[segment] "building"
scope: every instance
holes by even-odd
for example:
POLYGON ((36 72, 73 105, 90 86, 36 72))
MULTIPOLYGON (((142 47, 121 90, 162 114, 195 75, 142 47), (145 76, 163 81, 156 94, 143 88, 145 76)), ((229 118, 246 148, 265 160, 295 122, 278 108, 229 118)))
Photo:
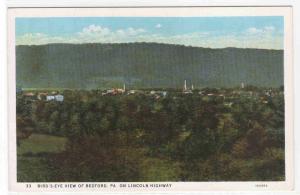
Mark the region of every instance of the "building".
POLYGON ((245 87, 245 85, 242 81, 241 85, 241 89, 244 89, 245 87))
POLYGON ((46 101, 53 101, 51 100, 56 101, 62 102, 63 100, 64 102, 64 96, 60 94, 56 95, 47 95, 46 97, 46 101))
POLYGON ((50 101, 55 100, 55 96, 53 95, 47 95, 46 97, 46 101, 50 101))
POLYGON ((122 94, 126 92, 126 86, 124 82, 123 87, 124 88, 119 88, 115 89, 116 93, 119 94, 121 93, 122 94))
POLYGON ((48 93, 46 93, 42 92, 44 93, 40 93, 37 95, 37 99, 42 100, 46 100, 48 93))
POLYGON ((135 94, 136 92, 136 90, 129 90, 127 94, 128 95, 135 94))
POLYGON ((126 88, 125 84, 123 84, 123 88, 116 88, 108 89, 103 92, 102 91, 102 95, 111 95, 124 94, 126 92, 126 88))
POLYGON ((204 91, 199 91, 198 95, 199 94, 200 95, 204 95, 204 91))
POLYGON ((150 90, 150 95, 152 95, 156 97, 166 97, 167 93, 167 91, 156 91, 152 90, 151 92, 150 90))
POLYGON ((23 96, 28 97, 35 97, 35 94, 32 92, 28 92, 23 94, 25 95, 23 96))
POLYGON ((56 95, 60 93, 57 91, 52 91, 51 93, 52 95, 56 95))
POLYGON ((192 89, 188 89, 186 80, 184 81, 183 94, 192 94, 193 92, 192 91, 194 87, 193 86, 192 84, 192 89))
POLYGON ((60 101, 60 102, 64 101, 64 96, 60 94, 54 96, 56 101, 60 101))

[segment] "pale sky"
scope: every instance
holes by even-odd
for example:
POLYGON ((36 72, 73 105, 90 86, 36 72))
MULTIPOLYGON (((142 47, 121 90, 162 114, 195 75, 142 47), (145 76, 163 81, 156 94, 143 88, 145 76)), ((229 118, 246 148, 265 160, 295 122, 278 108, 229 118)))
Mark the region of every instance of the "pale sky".
POLYGON ((53 43, 119 43, 142 42, 152 42, 184 45, 188 46, 218 48, 232 47, 245 48, 283 49, 283 17, 278 16, 263 17, 259 16, 244 17, 78 17, 50 18, 16 18, 16 45, 37 45, 53 43))

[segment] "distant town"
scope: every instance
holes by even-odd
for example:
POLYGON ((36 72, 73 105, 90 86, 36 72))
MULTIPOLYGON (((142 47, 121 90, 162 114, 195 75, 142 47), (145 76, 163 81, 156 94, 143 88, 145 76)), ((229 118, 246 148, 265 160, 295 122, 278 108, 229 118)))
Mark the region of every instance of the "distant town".
MULTIPOLYGON (((122 88, 112 88, 101 90, 93 90, 99 93, 103 96, 137 95, 141 95, 150 96, 156 99, 164 98, 168 96, 172 96, 174 98, 179 97, 185 95, 195 95, 200 96, 204 98, 218 98, 225 101, 225 105, 230 106, 234 103, 229 100, 241 97, 251 98, 259 101, 262 103, 267 104, 269 98, 276 96, 283 96, 284 93, 283 90, 276 88, 263 88, 263 89, 251 86, 247 86, 246 84, 242 82, 239 87, 231 88, 195 88, 192 82, 189 87, 185 79, 182 89, 130 89, 126 88, 126 84, 124 83, 122 88)), ((56 90, 34 89, 29 89, 17 88, 17 94, 22 96, 32 101, 50 101, 63 102, 65 98, 64 95, 65 90, 56 90)))

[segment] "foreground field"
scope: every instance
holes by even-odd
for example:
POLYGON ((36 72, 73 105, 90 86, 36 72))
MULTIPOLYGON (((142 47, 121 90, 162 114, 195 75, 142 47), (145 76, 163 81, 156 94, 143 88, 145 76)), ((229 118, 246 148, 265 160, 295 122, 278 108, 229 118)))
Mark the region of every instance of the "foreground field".
POLYGON ((17 149, 18 158, 17 159, 17 163, 18 181, 35 182, 49 181, 51 174, 51 167, 46 163, 49 154, 62 152, 65 148, 66 138, 57 136, 38 134, 32 134, 29 138, 22 141, 17 149))

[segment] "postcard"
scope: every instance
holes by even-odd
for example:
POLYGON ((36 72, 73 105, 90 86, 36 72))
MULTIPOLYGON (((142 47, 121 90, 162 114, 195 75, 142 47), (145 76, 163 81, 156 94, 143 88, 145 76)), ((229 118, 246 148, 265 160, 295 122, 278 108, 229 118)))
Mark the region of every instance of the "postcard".
POLYGON ((11 191, 24 192, 157 192, 229 190, 293 190, 293 120, 292 7, 116 7, 112 8, 12 8, 8 10, 9 99, 9 186, 11 191))

